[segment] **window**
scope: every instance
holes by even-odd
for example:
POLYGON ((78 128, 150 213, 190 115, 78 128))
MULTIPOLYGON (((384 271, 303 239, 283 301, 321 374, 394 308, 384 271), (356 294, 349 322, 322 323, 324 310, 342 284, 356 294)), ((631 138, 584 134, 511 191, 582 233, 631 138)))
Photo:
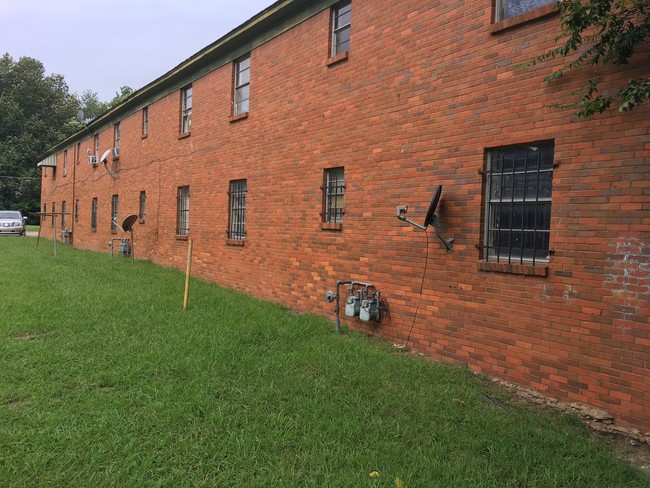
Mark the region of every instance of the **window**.
POLYGON ((246 113, 249 111, 250 80, 250 55, 249 53, 235 62, 234 98, 234 115, 246 113))
POLYGON ((99 134, 95 134, 94 139, 94 154, 95 158, 98 158, 99 154, 99 147, 100 143, 99 138, 99 134))
POLYGON ((498 148, 487 151, 485 237, 485 256, 488 261, 512 263, 548 262, 551 212, 551 199, 554 146, 553 142, 544 142, 498 148))
POLYGON ((56 179, 56 172, 57 168, 56 163, 55 164, 52 168, 52 178, 55 179, 56 179))
POLYGON ((118 222, 119 200, 119 195, 113 195, 111 202, 111 231, 117 231, 118 227, 118 222))
POLYGON ((79 199, 76 199, 75 203, 74 214, 74 221, 77 222, 79 221, 79 199))
POLYGON ((189 134, 191 131, 192 98, 192 86, 190 85, 181 90, 181 134, 189 134))
POLYGON ((139 200, 139 210, 138 217, 141 223, 144 223, 146 216, 146 192, 144 191, 140 191, 139 200))
POLYGON ((91 230, 95 231, 97 227, 97 219, 98 201, 97 197, 92 198, 91 211, 91 230))
POLYGON ((54 201, 52 204, 51 224, 53 226, 55 225, 56 213, 56 205, 54 201))
POLYGON ((63 154, 63 176, 65 177, 67 174, 68 153, 68 150, 66 149, 63 154))
POLYGON ((496 6, 495 21, 498 22, 530 11, 542 6, 557 2, 559 0, 496 0, 496 6))
POLYGON ((246 237, 246 206, 247 180, 236 180, 230 182, 229 201, 229 219, 228 238, 234 240, 244 240, 246 237))
POLYGON ((351 13, 351 1, 347 1, 339 4, 332 9, 332 28, 331 55, 335 56, 342 53, 348 52, 350 48, 351 13))
POLYGON ((75 160, 76 164, 79 164, 81 156, 81 143, 78 143, 76 147, 76 158, 75 160))
MULTIPOLYGON (((47 214, 47 205, 44 201, 43 205, 43 209, 42 213, 45 214, 47 214)), ((41 218, 41 224, 42 226, 43 218, 43 217, 47 217, 47 215, 42 215, 41 218)))
POLYGON ((189 235, 189 200, 190 196, 189 191, 189 186, 178 187, 177 198, 177 223, 176 234, 182 236, 189 235))
POLYGON ((114 158, 118 158, 120 154, 120 122, 117 122, 114 126, 114 145, 113 152, 112 154, 114 158))
POLYGON ((343 217, 343 198, 345 186, 344 181, 344 167, 325 169, 323 192, 324 200, 323 219, 323 223, 342 223, 343 217))
POLYGON ((143 108, 142 113, 142 136, 144 137, 148 135, 148 106, 143 108))
POLYGON ((62 201, 61 206, 61 227, 62 229, 65 228, 66 222, 66 214, 67 208, 66 201, 62 201))

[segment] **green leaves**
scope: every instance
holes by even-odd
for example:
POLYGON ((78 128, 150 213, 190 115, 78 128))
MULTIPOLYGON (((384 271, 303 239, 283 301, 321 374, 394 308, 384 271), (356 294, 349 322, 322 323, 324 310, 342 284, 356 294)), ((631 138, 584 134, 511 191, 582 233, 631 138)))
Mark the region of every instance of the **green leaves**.
MULTIPOLYGON (((559 78, 569 71, 593 66, 606 68, 610 68, 628 64, 640 45, 650 37, 650 0, 593 0, 585 2, 581 0, 563 0, 557 5, 561 15, 560 23, 563 33, 555 40, 564 42, 561 45, 519 66, 531 66, 544 61, 558 57, 567 57, 579 53, 577 57, 544 78, 548 83, 559 78)), ((650 78, 631 80, 622 88, 603 88, 603 75, 596 71, 586 85, 572 95, 577 95, 577 99, 567 104, 556 105, 556 107, 575 110, 575 114, 584 118, 603 112, 615 104, 620 111, 629 111, 634 107, 648 102, 650 98, 649 88, 650 78)))

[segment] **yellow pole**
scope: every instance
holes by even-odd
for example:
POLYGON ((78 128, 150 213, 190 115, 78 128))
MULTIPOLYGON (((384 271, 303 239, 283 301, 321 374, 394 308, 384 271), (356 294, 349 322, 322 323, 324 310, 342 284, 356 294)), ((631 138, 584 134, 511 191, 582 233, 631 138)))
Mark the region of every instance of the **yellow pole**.
POLYGON ((191 238, 188 242, 188 251, 186 271, 185 290, 184 295, 183 310, 187 310, 188 306, 189 294, 189 286, 191 269, 192 249, 192 242, 191 238))

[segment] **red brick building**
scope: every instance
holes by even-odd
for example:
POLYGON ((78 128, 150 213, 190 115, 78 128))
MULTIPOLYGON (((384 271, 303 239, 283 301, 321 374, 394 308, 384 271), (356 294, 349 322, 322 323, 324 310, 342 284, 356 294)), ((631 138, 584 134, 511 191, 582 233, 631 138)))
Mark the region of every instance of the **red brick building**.
MULTIPOLYGON (((435 358, 468 364, 471 368, 539 391, 550 397, 607 409, 620 425, 650 429, 650 106, 623 115, 613 110, 585 121, 548 106, 565 101, 590 73, 572 74, 550 84, 542 80, 557 65, 555 61, 524 69, 515 66, 551 48, 559 31, 558 17, 549 0, 443 2, 368 0, 281 0, 145 87, 43 155, 42 210, 69 213, 57 219, 57 230, 69 228, 74 247, 106 252, 109 239, 129 236, 111 224, 131 214, 140 214, 134 231, 136 257, 183 269, 190 237, 194 244, 194 275, 303 311, 335 317, 324 295, 340 281, 371 282, 390 308, 390 322, 384 313, 379 324, 344 317, 348 286, 341 286, 341 321, 353 327, 372 331, 435 358), (426 233, 396 218, 396 206, 408 206, 406 217, 422 224, 436 185, 444 186, 437 212, 443 237, 455 239, 450 253, 429 227, 426 233)), ((605 73, 608 86, 650 72, 647 49, 626 69, 605 73)), ((52 236, 54 227, 48 218, 42 230, 52 236)))

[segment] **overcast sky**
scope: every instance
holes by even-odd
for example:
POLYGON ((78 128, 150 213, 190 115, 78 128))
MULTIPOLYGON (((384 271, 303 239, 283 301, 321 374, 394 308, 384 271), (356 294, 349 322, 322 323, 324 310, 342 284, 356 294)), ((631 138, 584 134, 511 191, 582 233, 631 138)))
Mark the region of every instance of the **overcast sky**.
POLYGON ((79 94, 88 89, 98 93, 100 101, 109 101, 123 85, 138 89, 149 83, 272 4, 275 0, 22 0, 0 0, 0 56, 7 52, 16 60, 23 56, 34 57, 43 63, 47 74, 55 73, 63 75, 71 91, 79 94))

